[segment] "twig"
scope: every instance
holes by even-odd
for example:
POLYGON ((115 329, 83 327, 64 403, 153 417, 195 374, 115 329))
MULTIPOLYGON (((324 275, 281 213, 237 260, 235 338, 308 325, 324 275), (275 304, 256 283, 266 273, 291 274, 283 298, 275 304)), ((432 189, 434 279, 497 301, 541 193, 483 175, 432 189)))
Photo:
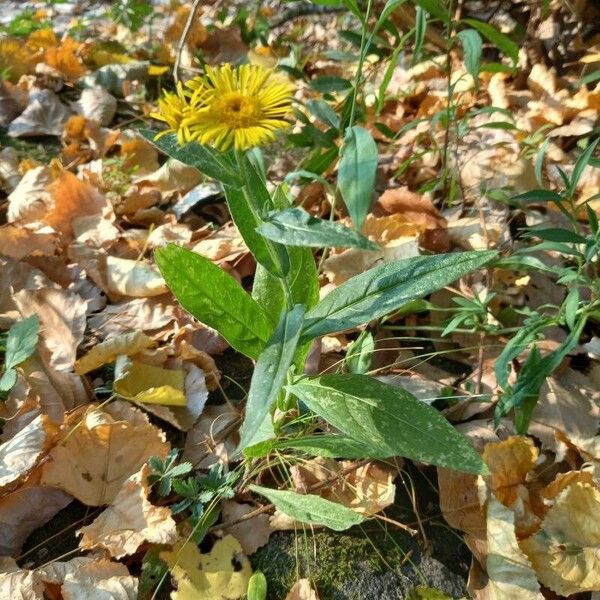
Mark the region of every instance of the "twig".
POLYGON ((271 24, 270 22, 270 28, 275 29, 296 18, 303 16, 330 14, 340 13, 348 11, 345 7, 329 6, 318 6, 309 2, 303 2, 284 12, 282 16, 271 24))
POLYGON ((200 4, 200 0, 194 0, 179 42, 177 50, 173 73, 175 84, 179 83, 179 73, 182 54, 188 36, 200 4))

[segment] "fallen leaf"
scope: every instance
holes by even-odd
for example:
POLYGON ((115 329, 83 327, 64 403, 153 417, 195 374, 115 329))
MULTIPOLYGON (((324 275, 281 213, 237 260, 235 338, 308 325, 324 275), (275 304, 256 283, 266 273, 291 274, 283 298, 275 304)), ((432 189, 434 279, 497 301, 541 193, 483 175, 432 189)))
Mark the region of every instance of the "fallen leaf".
MULTIPOLYGON (((270 525, 270 520, 268 514, 260 514, 247 520, 223 529, 224 533, 232 535, 240 544, 244 553, 248 556, 252 555, 259 548, 265 545, 268 541, 273 530, 270 525)), ((240 519, 257 508, 254 506, 227 500, 222 503, 221 508, 221 514, 224 523, 240 519)))
POLYGON ((114 117, 117 107, 117 100, 107 91, 103 87, 97 87, 87 88, 83 90, 79 99, 74 105, 76 111, 88 119, 93 120, 104 126, 108 126, 114 117))
POLYGON ((53 178, 51 170, 46 166, 39 166, 27 171, 14 190, 8 197, 9 204, 8 209, 7 218, 9 222, 30 222, 39 221, 46 215, 53 205, 54 196, 50 188, 53 178))
POLYGON ((4 128, 21 113, 23 109, 14 96, 10 92, 4 80, 0 81, 0 126, 4 128))
POLYGON ((13 484, 29 473, 35 466, 53 441, 54 437, 57 433, 57 428, 44 416, 38 416, 22 429, 11 439, 0 445, 0 488, 4 488, 10 484, 13 484))
POLYGON ((113 336, 96 345, 86 354, 75 362, 75 372, 81 376, 106 364, 114 362, 119 355, 123 355, 128 356, 136 354, 154 345, 152 339, 140 331, 134 331, 129 333, 113 336))
POLYGON ((56 487, 64 490, 86 504, 96 506, 113 502, 123 482, 139 470, 150 456, 164 457, 170 449, 163 433, 151 424, 143 413, 126 402, 117 400, 101 408, 96 405, 81 407, 67 416, 55 445, 48 454, 50 460, 43 465, 42 484, 56 487))
POLYGON ((40 90, 34 95, 29 104, 21 114, 11 122, 8 128, 8 135, 12 137, 17 137, 40 136, 46 135, 53 136, 60 136, 63 130, 64 125, 71 114, 69 109, 63 104, 55 93, 50 90, 40 90))
POLYGON ((7 224, 0 228, 0 254, 19 260, 32 255, 40 256, 49 256, 54 255, 58 245, 58 236, 52 228, 43 226, 39 224, 28 225, 7 224))
POLYGON ((179 193, 183 194, 199 184, 202 178, 201 173, 195 168, 187 165, 175 159, 171 159, 166 162, 155 172, 137 179, 135 182, 138 186, 148 186, 156 188, 166 197, 179 193))
POLYGON ((177 583, 177 591, 172 594, 172 600, 235 600, 241 598, 246 592, 249 580, 252 574, 251 566, 238 541, 232 535, 227 535, 222 540, 218 540, 208 554, 201 553, 196 545, 191 542, 181 542, 174 547, 172 552, 160 552, 160 557, 169 565, 171 572, 177 583))
POLYGON ((134 554, 143 543, 147 542, 155 544, 173 544, 178 536, 175 522, 172 518, 170 508, 153 506, 148 499, 149 487, 147 480, 150 469, 145 464, 140 471, 125 481, 112 503, 89 525, 78 530, 77 535, 82 535, 80 547, 85 550, 100 548, 106 549, 111 557, 118 558, 134 554))
POLYGON ((580 592, 600 590, 600 557, 598 551, 600 544, 600 527, 597 516, 600 510, 600 492, 596 487, 583 483, 574 483, 562 492, 556 499, 554 505, 547 513, 538 532, 530 538, 521 541, 520 546, 527 555, 533 566, 539 579, 544 585, 560 595, 567 596, 580 592))
POLYGON ((186 400, 184 389, 185 371, 181 369, 167 369, 143 363, 139 361, 130 359, 126 356, 119 356, 115 365, 115 375, 113 389, 116 394, 128 399, 134 399, 142 403, 172 406, 186 406, 186 400))
POLYGON ((290 590, 286 596, 285 600, 319 600, 319 596, 317 594, 314 590, 309 579, 299 579, 290 590))
POLYGON ((148 297, 160 295, 167 292, 168 288, 157 267, 139 261, 108 256, 106 261, 107 273, 107 282, 108 288, 111 292, 125 296, 144 297, 148 297))
POLYGON ((519 547, 515 531, 515 525, 514 514, 492 495, 488 500, 487 519, 487 530, 488 550, 486 568, 489 579, 489 596, 491 600, 512 600, 516 598, 526 600, 544 600, 539 584, 532 566, 527 557, 519 547))
POLYGON ((11 558, 5 557, 0 558, 0 597, 9 600, 45 600, 44 589, 43 582, 36 577, 33 572, 21 569, 17 565, 11 558))
POLYGON ((78 81, 83 87, 88 88, 101 87, 117 97, 123 97, 124 93, 124 83, 130 81, 138 81, 142 83, 147 79, 149 62, 141 61, 133 61, 123 64, 108 64, 85 76, 78 81))

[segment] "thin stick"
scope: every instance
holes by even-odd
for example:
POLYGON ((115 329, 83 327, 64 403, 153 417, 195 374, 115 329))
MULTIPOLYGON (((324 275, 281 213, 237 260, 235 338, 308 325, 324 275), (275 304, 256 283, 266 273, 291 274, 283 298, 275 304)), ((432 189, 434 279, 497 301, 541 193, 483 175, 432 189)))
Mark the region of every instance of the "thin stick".
POLYGON ((198 9, 200 5, 200 0, 194 0, 178 45, 174 67, 173 75, 176 85, 179 81, 179 73, 182 54, 188 36, 190 31, 198 9))

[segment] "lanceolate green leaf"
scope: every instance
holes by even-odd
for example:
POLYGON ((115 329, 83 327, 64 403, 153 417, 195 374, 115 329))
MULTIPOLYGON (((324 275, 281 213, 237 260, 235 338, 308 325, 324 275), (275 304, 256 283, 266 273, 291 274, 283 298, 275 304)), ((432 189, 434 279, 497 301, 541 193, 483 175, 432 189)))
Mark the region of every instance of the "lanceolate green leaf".
POLYGON ((291 208, 286 210, 276 212, 263 224, 258 229, 259 233, 271 240, 277 240, 287 245, 313 247, 353 247, 378 251, 379 247, 357 231, 349 228, 339 223, 316 218, 301 208, 291 208))
POLYGON ((377 146, 370 133, 364 128, 355 125, 346 130, 338 172, 338 186, 356 230, 360 230, 371 206, 378 160, 377 146))
POLYGON ((224 154, 195 142, 188 143, 182 146, 178 143, 176 134, 168 134, 161 137, 157 140, 154 139, 158 132, 142 128, 139 132, 149 141, 167 155, 195 168, 209 177, 228 185, 241 185, 241 177, 236 171, 233 162, 224 154))
POLYGON ((382 264, 350 279, 330 293, 307 313, 302 334, 304 340, 352 328, 390 313, 406 303, 420 298, 447 285, 467 273, 484 265, 497 255, 492 251, 477 251, 414 257, 382 264))
POLYGON ((249 488, 256 493, 265 497, 280 511, 298 521, 309 524, 322 525, 337 531, 342 531, 363 522, 364 516, 343 505, 335 503, 315 495, 305 494, 300 494, 290 491, 276 490, 250 484, 249 488))
POLYGON ((6 351, 4 359, 4 364, 6 371, 18 365, 28 358, 34 351, 37 343, 39 330, 39 320, 37 316, 34 315, 17 322, 11 327, 8 333, 6 344, 6 351))
MULTIPOLYGON (((288 252, 290 263, 290 269, 287 277, 290 287, 292 304, 303 304, 308 309, 312 308, 318 300, 319 286, 316 264, 311 250, 307 248, 289 247, 288 252)), ((284 288, 282 280, 272 275, 259 264, 256 270, 252 292, 252 296, 263 309, 271 321, 273 328, 277 325, 278 319, 286 304, 284 288)))
POLYGON ((218 331, 235 349, 252 358, 257 358, 268 340, 272 329, 267 317, 261 308, 241 287, 231 276, 204 257, 171 243, 155 252, 155 258, 162 274, 171 290, 185 309, 202 322, 218 331))
POLYGON ((246 407, 245 418, 240 431, 240 442, 237 450, 242 450, 248 446, 263 441, 258 434, 262 425, 285 382, 287 373, 294 359, 304 316, 304 306, 296 305, 293 309, 282 314, 278 325, 258 359, 252 377, 246 407))
POLYGON ((504 34, 500 32, 491 25, 483 22, 472 19, 464 19, 464 22, 475 29, 490 42, 494 45, 513 61, 514 65, 516 65, 518 61, 518 56, 519 50, 518 46, 514 41, 504 34))
POLYGON ((247 197, 248 191, 243 187, 224 186, 230 212, 234 222, 246 244, 258 262, 272 274, 278 277, 284 276, 289 270, 289 259, 286 250, 282 245, 265 238, 256 230, 263 222, 255 207, 247 197))
POLYGON ((422 402, 406 391, 386 384, 365 375, 343 374, 304 378, 286 388, 302 400, 308 407, 344 434, 369 448, 378 457, 384 453, 390 456, 401 456, 457 470, 474 473, 483 473, 487 470, 481 458, 464 436, 460 435, 437 410, 422 402))
POLYGON ((464 52, 464 60, 467 70, 474 80, 476 87, 478 84, 478 79, 480 68, 480 63, 482 51, 482 40, 480 35, 475 29, 464 29, 466 30, 459 31, 457 35, 461 42, 464 52))

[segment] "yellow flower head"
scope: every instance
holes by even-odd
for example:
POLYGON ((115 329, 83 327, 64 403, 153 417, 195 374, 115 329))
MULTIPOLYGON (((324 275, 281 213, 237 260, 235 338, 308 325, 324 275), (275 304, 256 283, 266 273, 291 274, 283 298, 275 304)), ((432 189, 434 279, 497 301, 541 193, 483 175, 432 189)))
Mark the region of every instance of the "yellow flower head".
POLYGON ((207 67, 205 76, 192 79, 186 85, 187 106, 178 112, 174 110, 172 99, 167 115, 165 101, 159 106, 162 117, 174 131, 176 122, 180 142, 195 140, 203 144, 212 145, 224 151, 232 146, 241 151, 274 139, 276 131, 289 126, 285 119, 291 108, 291 85, 271 70, 258 65, 245 65, 235 68, 227 63, 219 68, 207 67))
POLYGON ((167 123, 168 129, 160 132, 157 138, 169 133, 177 133, 179 142, 182 145, 186 140, 182 126, 185 113, 190 109, 182 83, 178 82, 176 92, 165 92, 158 102, 158 112, 152 112, 149 116, 167 123))

